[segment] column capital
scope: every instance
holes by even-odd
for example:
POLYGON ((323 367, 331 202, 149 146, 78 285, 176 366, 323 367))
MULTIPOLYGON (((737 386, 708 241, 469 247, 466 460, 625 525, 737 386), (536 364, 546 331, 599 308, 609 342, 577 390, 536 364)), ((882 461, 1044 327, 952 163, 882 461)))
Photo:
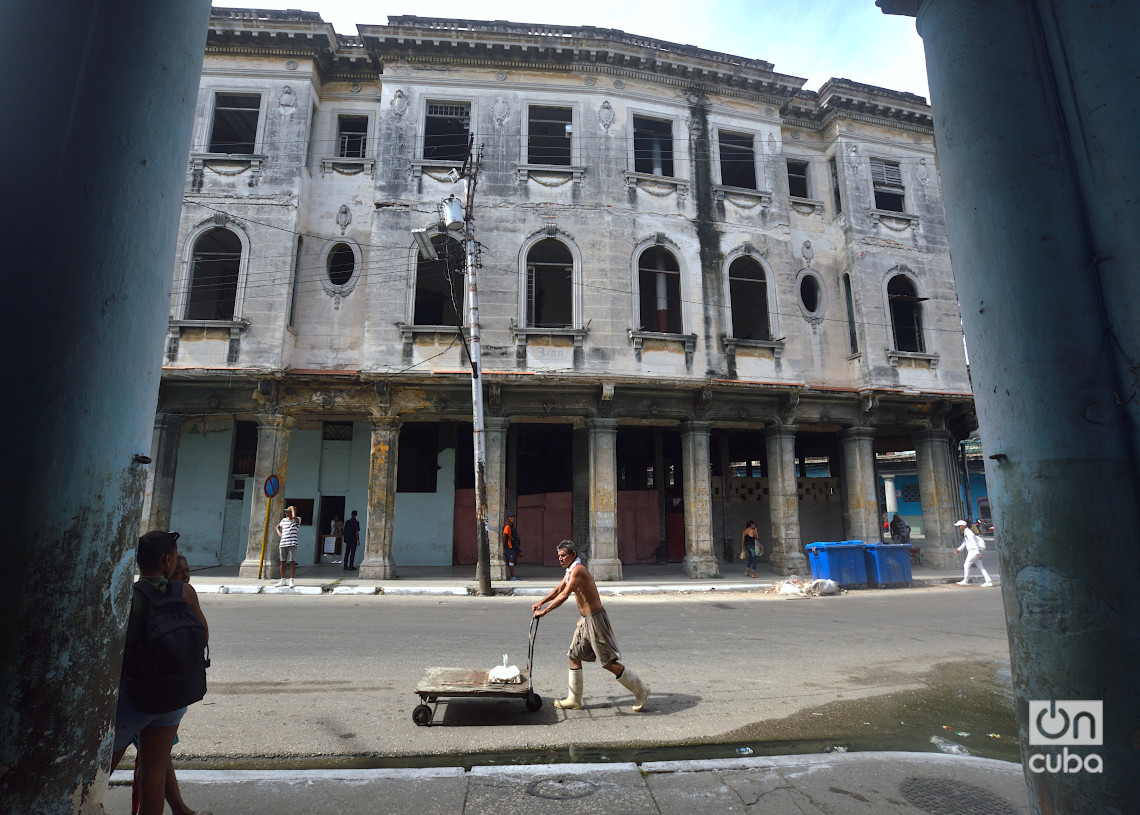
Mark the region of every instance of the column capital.
POLYGON ((506 431, 510 425, 510 421, 509 417, 491 416, 484 415, 484 424, 485 430, 492 431, 506 431))
POLYGON ((841 429, 839 434, 841 439, 868 440, 872 440, 875 436, 875 428, 862 426, 858 426, 841 429))
POLYGON ((949 430, 941 429, 928 428, 916 431, 913 435, 913 439, 917 442, 919 441, 936 442, 951 442, 953 437, 949 430))
POLYGON ((764 428, 763 433, 766 438, 777 438, 794 437, 798 429, 797 425, 791 424, 776 424, 764 428))
POLYGON ((619 422, 618 418, 598 417, 587 418, 586 424, 591 431, 612 432, 616 432, 619 426, 619 422))
POLYGON ((682 423, 681 428, 682 434, 689 434, 694 433, 705 434, 709 434, 713 426, 713 422, 706 420, 687 420, 682 423))
POLYGON ((283 428, 287 422, 291 423, 292 419, 283 414, 276 414, 262 413, 257 415, 256 420, 259 427, 283 428))
POLYGON ((401 419, 397 416, 371 416, 369 421, 372 432, 381 431, 390 431, 399 430, 401 419))

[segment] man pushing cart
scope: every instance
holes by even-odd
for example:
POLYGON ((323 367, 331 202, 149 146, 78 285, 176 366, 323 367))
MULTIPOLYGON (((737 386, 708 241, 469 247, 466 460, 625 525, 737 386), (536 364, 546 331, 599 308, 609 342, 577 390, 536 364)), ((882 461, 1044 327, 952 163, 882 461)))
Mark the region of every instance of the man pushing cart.
POLYGON ((581 709, 583 688, 582 661, 598 661, 627 689, 634 695, 635 703, 631 710, 639 712, 643 711, 651 688, 619 661, 620 654, 607 614, 602 605, 595 581, 579 557, 574 542, 565 540, 557 546, 558 563, 567 570, 564 579, 540 601, 532 605, 533 617, 540 618, 564 603, 572 593, 575 597, 581 617, 578 622, 569 651, 569 693, 566 699, 555 700, 555 707, 562 709, 581 709))

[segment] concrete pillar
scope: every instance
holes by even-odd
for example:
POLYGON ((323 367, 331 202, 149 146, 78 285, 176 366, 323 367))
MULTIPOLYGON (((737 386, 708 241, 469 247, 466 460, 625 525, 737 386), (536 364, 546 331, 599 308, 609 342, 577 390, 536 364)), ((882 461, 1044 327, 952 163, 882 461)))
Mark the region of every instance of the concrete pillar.
MULTIPOLYGON (((505 580, 508 574, 503 552, 502 537, 507 511, 507 444, 509 420, 504 417, 485 417, 486 477, 490 556, 491 580, 505 580)), ((528 542, 524 540, 523 545, 537 545, 537 541, 528 542)))
POLYGON ((0 135, 5 164, 0 242, 5 248, 0 347, 6 349, 6 375, 20 390, 3 401, 0 505, 6 522, 0 614, 0 810, 16 813, 102 813, 124 633, 130 601, 146 469, 139 459, 150 453, 178 225, 210 3, 96 2, 88 0, 61 6, 35 3, 5 5, 0 33, 0 57, 5 77, 23 77, 6 88, 5 107, 11 123, 0 135))
POLYGON ((707 421, 688 421, 682 425, 682 456, 686 543, 686 552, 683 562, 683 573, 691 579, 719 576, 719 566, 713 550, 712 498, 710 468, 710 436, 712 423, 707 421))
POLYGON ((898 511, 897 490, 895 484, 895 475, 883 475, 886 510, 891 520, 898 511))
POLYGON ((590 435, 588 429, 583 426, 573 428, 572 443, 573 479, 572 484, 573 495, 572 502, 572 539, 581 543, 587 539, 589 527, 590 487, 590 470, 589 461, 590 435))
POLYGON ((587 421, 590 437, 590 516, 588 549, 589 553, 589 569, 596 580, 622 580, 622 565, 618 554, 616 514, 617 482, 616 447, 618 420, 611 418, 594 418, 587 421))
POLYGON ((873 446, 874 429, 865 427, 842 429, 840 436, 843 446, 844 472, 848 539, 859 540, 870 543, 879 542, 882 538, 881 523, 878 505, 873 446))
POLYGON ((914 435, 918 484, 921 502, 925 542, 922 551, 923 565, 938 569, 951 569, 960 566, 960 558, 954 550, 961 543, 953 524, 958 518, 956 514, 958 486, 954 459, 951 446, 953 442, 949 432, 942 430, 927 430, 914 435))
POLYGON ((1100 700, 1104 704, 1103 745, 1069 752, 1101 756, 1103 773, 1026 773, 1033 812, 1121 812, 1133 810, 1140 795, 1136 745, 1140 739, 1140 696, 1136 692, 1135 665, 1140 663, 1140 596, 1135 589, 1140 563, 1140 400, 1134 374, 1140 355, 1140 234, 1140 201, 1134 193, 1140 162, 1134 143, 1140 112, 1130 101, 1140 96, 1140 80, 1134 40, 1140 13, 1137 3, 993 3, 982 0, 879 0, 885 10, 916 13, 924 41, 949 231, 983 446, 988 459, 987 482, 996 524, 1022 756, 1060 751, 1029 745, 1031 700, 1100 700))
POLYGON ((364 557, 359 566, 359 577, 371 579, 391 579, 396 577, 396 569, 392 555, 400 419, 394 417, 374 417, 371 421, 371 436, 368 510, 364 541, 364 557))
POLYGON ((773 550, 770 557, 771 569, 778 574, 787 575, 791 574, 806 575, 808 570, 807 560, 804 554, 800 534, 797 480, 795 464, 795 441, 796 427, 792 425, 777 425, 765 429, 773 550))
POLYGON ((175 482, 177 459, 183 421, 182 416, 160 413, 155 416, 150 456, 152 461, 148 469, 146 493, 144 497, 141 528, 142 532, 154 530, 169 530, 175 482))
POLYGON ((276 578, 278 574, 279 542, 275 527, 283 516, 289 446, 292 424, 292 419, 276 414, 258 415, 258 440, 254 474, 246 557, 239 569, 239 576, 246 577, 276 578), (277 475, 280 489, 272 499, 266 497, 264 487, 270 475, 277 475))

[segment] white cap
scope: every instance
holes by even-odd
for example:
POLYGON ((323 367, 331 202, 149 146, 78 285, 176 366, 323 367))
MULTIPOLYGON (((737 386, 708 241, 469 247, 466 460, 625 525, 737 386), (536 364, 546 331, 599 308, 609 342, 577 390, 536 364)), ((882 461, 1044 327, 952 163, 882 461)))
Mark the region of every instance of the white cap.
POLYGON ((958 527, 959 526, 967 526, 967 523, 963 520, 959 520, 955 522, 954 526, 958 527))

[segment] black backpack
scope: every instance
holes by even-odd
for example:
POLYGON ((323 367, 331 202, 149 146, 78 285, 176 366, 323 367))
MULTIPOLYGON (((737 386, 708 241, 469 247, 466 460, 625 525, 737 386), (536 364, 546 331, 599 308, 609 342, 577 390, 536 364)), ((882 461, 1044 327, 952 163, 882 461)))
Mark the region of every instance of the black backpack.
POLYGON ((138 641, 130 646, 124 656, 123 669, 124 690, 134 707, 142 713, 156 714, 169 712, 201 700, 206 692, 206 669, 210 664, 206 629, 184 597, 184 584, 180 581, 169 581, 166 595, 149 582, 140 580, 133 587, 147 602, 147 613, 138 641))

